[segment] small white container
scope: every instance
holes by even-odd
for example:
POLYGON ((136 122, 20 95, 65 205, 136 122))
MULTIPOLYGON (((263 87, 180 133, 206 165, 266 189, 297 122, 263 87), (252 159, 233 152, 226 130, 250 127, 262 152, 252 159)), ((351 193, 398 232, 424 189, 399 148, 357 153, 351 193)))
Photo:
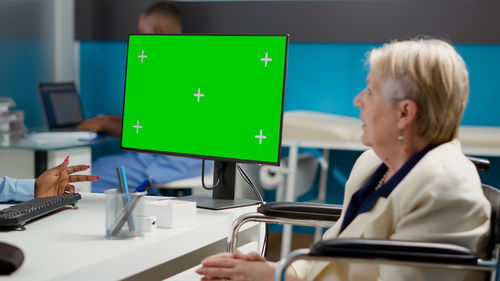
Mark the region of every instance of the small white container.
POLYGON ((152 232, 156 231, 157 227, 157 224, 156 217, 152 216, 137 216, 136 219, 138 226, 136 226, 145 232, 152 232))
POLYGON ((177 200, 166 199, 166 200, 149 201, 145 203, 145 207, 144 211, 146 216, 155 216, 156 218, 157 226, 161 228, 172 228, 184 226, 189 225, 195 223, 196 215, 196 202, 177 200))

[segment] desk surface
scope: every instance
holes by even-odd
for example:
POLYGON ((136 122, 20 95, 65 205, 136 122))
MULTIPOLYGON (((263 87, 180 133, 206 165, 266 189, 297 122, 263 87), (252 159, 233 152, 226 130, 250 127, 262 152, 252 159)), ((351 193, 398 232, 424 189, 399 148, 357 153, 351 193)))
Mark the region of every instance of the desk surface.
POLYGON ((87 146, 94 144, 96 142, 80 142, 74 143, 70 142, 66 143, 59 143, 43 144, 25 143, 21 143, 15 142, 8 145, 0 145, 0 149, 9 149, 24 150, 47 151, 51 151, 68 149, 87 146))
POLYGON ((197 209, 196 223, 191 226, 169 229, 162 228, 152 233, 147 233, 143 239, 133 240, 109 240, 104 237, 105 231, 105 203, 103 194, 83 193, 82 198, 78 203, 79 210, 74 210, 70 208, 29 223, 24 231, 0 232, 0 240, 17 246, 22 249, 25 255, 25 260, 22 266, 10 276, 1 278, 12 280, 116 280, 128 277, 176 258, 224 238, 229 232, 230 226, 234 219, 241 214, 254 211, 256 206, 218 211, 213 211, 197 209))
POLYGON ((22 139, 14 139, 8 142, 0 142, 0 149, 10 149, 29 150, 46 151, 50 151, 68 149, 92 145, 113 140, 117 139, 112 136, 99 136, 93 139, 88 139, 62 138, 58 137, 50 138, 44 135, 44 140, 39 142, 35 141, 31 141, 33 137, 22 139))

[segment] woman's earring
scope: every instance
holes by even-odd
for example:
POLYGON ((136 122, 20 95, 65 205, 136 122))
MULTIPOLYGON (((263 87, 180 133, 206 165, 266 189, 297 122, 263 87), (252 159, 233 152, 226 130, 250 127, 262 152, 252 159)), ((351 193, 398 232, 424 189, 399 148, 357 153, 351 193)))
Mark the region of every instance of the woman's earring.
POLYGON ((404 139, 402 135, 399 135, 398 138, 398 143, 401 145, 405 144, 404 143, 404 139))

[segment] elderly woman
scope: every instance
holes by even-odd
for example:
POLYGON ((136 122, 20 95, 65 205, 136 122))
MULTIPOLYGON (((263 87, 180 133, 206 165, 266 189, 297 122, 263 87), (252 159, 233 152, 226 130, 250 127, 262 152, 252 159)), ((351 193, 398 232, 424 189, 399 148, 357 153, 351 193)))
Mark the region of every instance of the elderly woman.
MULTIPOLYGON (((354 105, 360 108, 363 132, 362 142, 372 149, 363 153, 354 165, 347 183, 342 214, 338 222, 324 234, 324 239, 341 238, 366 238, 442 242, 459 244, 481 254, 488 238, 490 206, 482 191, 479 176, 473 164, 464 156, 457 138, 458 128, 469 96, 468 73, 464 62, 451 45, 440 40, 420 39, 387 44, 369 53, 370 72, 367 78, 367 86, 354 100, 354 105)), ((298 261, 289 269, 287 280, 478 280, 474 273, 447 270, 376 264, 298 261)), ((203 276, 202 280, 273 280, 275 265, 254 253, 246 255, 239 253, 232 254, 224 253, 206 258, 197 272, 203 276)))

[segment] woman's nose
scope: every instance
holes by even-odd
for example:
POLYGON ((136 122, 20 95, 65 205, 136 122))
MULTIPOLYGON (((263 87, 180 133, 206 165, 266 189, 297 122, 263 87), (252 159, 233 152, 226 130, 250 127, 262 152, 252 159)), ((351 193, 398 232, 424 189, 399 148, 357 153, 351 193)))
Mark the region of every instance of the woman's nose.
POLYGON ((362 96, 365 90, 364 90, 357 95, 356 96, 353 101, 355 107, 360 108, 361 110, 362 104, 362 96))

